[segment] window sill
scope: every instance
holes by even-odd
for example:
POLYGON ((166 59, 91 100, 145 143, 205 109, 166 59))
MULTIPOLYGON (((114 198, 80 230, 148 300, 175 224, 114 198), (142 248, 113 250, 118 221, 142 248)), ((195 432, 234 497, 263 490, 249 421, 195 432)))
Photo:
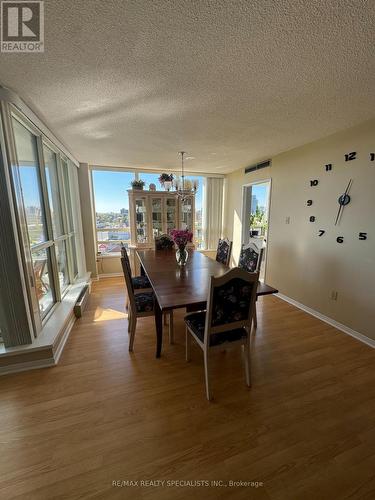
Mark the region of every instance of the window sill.
POLYGON ((68 324, 73 312, 74 306, 82 289, 90 282, 90 276, 88 272, 84 277, 79 279, 72 285, 64 296, 64 300, 55 307, 51 315, 46 322, 39 336, 30 344, 6 348, 0 344, 0 357, 9 356, 13 356, 25 353, 39 351, 47 349, 55 350, 57 342, 62 332, 68 324))

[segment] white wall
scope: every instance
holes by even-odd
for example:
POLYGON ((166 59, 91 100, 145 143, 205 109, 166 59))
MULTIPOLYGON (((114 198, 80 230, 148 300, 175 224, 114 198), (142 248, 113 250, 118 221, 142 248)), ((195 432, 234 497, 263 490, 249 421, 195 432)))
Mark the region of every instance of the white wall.
POLYGON ((369 152, 375 152, 375 120, 354 128, 279 155, 272 159, 272 167, 246 176, 241 170, 228 175, 228 196, 225 226, 225 233, 234 238, 233 259, 237 260, 240 249, 242 224, 241 216, 242 186, 247 183, 267 178, 272 180, 268 261, 265 280, 291 298, 375 340, 375 162, 369 162, 369 152), (351 202, 344 210, 340 225, 335 227, 334 222, 339 207, 337 199, 345 189, 349 179, 353 179, 351 202), (355 150, 359 159, 349 162, 344 162, 344 154, 355 150), (358 232, 368 232, 368 238, 365 242, 358 239, 358 232), (310 179, 319 179, 319 186, 310 187, 310 179), (333 163, 333 171, 326 172, 324 166, 328 163, 333 163), (332 290, 338 291, 337 302, 331 299, 332 290), (313 199, 313 207, 306 207, 306 199, 313 199), (320 229, 326 230, 326 234, 320 238, 317 234, 320 229), (344 236, 344 243, 340 244, 335 240, 339 236, 344 236), (308 222, 311 214, 317 217, 315 223, 308 222), (286 224, 286 217, 290 217, 290 224, 286 224))

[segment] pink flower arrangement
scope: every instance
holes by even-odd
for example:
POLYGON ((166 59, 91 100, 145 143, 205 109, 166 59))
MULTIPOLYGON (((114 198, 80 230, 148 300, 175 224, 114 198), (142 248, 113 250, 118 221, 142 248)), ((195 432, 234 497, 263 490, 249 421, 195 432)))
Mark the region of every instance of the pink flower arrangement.
POLYGON ((192 242, 193 237, 193 233, 187 229, 185 230, 181 230, 173 229, 170 233, 171 236, 176 245, 180 248, 184 248, 188 244, 186 243, 192 242))

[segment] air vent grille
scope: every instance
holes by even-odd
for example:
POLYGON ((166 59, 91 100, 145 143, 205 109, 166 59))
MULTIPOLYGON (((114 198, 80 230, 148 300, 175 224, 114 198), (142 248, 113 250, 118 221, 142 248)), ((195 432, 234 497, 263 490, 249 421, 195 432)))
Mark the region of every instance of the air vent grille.
POLYGON ((266 160, 253 165, 249 166, 245 168, 245 173, 249 173, 255 171, 268 167, 271 165, 271 160, 266 160))

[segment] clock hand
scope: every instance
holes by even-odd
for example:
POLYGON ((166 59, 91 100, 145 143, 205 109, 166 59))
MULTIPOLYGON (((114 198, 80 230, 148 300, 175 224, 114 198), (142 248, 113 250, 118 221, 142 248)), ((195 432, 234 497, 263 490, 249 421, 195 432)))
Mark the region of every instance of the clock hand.
POLYGON ((339 198, 339 210, 335 221, 335 225, 337 225, 337 224, 340 219, 341 214, 345 205, 345 204, 340 202, 340 199, 345 200, 346 196, 347 196, 353 182, 353 181, 354 180, 350 179, 347 187, 344 194, 339 198))

